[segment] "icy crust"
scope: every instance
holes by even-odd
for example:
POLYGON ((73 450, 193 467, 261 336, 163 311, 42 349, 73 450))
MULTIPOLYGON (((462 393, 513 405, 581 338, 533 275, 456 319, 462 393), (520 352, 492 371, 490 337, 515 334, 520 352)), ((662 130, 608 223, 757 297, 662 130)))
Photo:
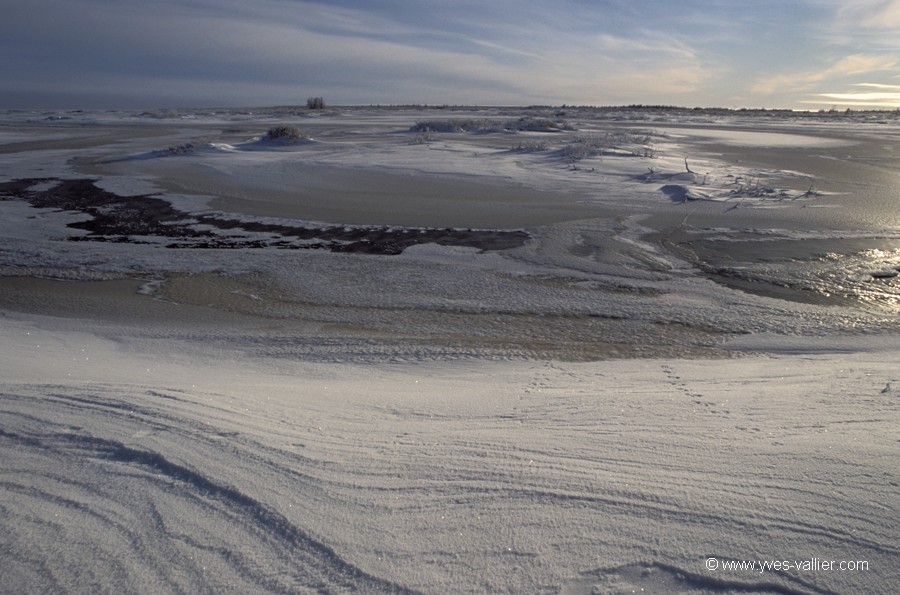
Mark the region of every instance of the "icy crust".
MULTIPOLYGON (((735 115, 709 120, 709 127, 683 126, 695 120, 671 113, 668 120, 654 119, 649 126, 626 127, 616 113, 579 111, 567 125, 541 131, 466 132, 454 123, 473 120, 452 112, 436 131, 419 126, 435 114, 431 112, 356 109, 309 118, 295 113, 290 120, 308 137, 289 142, 231 133, 226 140, 187 136, 174 141, 169 147, 116 156, 123 163, 108 169, 140 171, 181 184, 191 184, 193 174, 221 175, 234 192, 290 192, 316 178, 316 169, 337 168, 347 172, 392 172, 409 176, 484 179, 552 192, 576 192, 587 200, 618 205, 651 204, 658 201, 723 201, 748 206, 819 198, 825 194, 814 175, 763 168, 738 167, 716 158, 703 147, 712 142, 752 148, 834 148, 853 144, 840 122, 782 117, 765 122, 774 129, 764 131, 735 115), (778 132, 778 127, 801 123, 813 133, 778 132), (422 123, 409 127, 409 120, 421 117, 422 123), (716 129, 729 123, 736 128, 716 129)), ((270 119, 280 112, 258 114, 256 131, 270 119)), ((491 121, 488 114, 476 111, 474 121, 491 121)), ((500 122, 516 122, 511 111, 500 122)), ((233 115, 253 122, 251 115, 233 115)), ((202 120, 207 127, 217 120, 202 120)))
MULTIPOLYGON (((601 357, 603 350, 579 352, 577 346, 609 343, 670 346, 674 354, 681 339, 690 345, 714 347, 733 334, 766 332, 793 335, 846 335, 897 326, 896 317, 850 309, 791 303, 730 290, 695 275, 690 265, 640 239, 646 231, 636 218, 614 222, 576 222, 535 231, 533 239, 520 248, 486 253, 474 248, 420 244, 406 249, 400 256, 333 255, 322 251, 254 249, 230 250, 204 249, 174 250, 158 238, 139 237, 133 242, 67 241, 62 227, 51 228, 45 238, 35 237, 35 228, 24 238, 11 234, 2 252, 7 272, 19 276, 33 275, 86 280, 127 276, 152 280, 145 292, 165 301, 218 308, 274 319, 300 319, 321 324, 343 324, 392 337, 419 337, 440 345, 461 336, 484 342, 501 340, 515 328, 517 340, 493 353, 519 357, 545 340, 541 335, 575 341, 570 358, 601 357)), ((359 345, 353 358, 379 357, 431 357, 442 349, 423 345, 407 349, 396 343, 385 351, 372 343, 359 345)), ((314 340, 304 352, 308 358, 319 348, 326 357, 349 357, 314 340)), ((22 203, 0 201, 0 207, 29 216, 22 203)))
POLYGON ((726 130, 707 128, 696 128, 687 126, 667 130, 670 137, 677 138, 700 138, 702 142, 717 143, 722 143, 739 146, 773 148, 780 147, 799 147, 811 149, 825 147, 843 147, 855 144, 853 140, 823 136, 772 131, 730 129, 726 130))
POLYGON ((44 150, 46 151, 0 154, 0 182, 8 182, 16 179, 31 178, 53 178, 84 177, 73 173, 69 164, 70 159, 78 153, 76 151, 68 150, 44 150))
MULTIPOLYGON (((639 345, 676 351, 680 340, 689 354, 691 347, 715 347, 734 334, 757 333, 834 336, 884 332, 898 325, 893 314, 793 303, 733 291, 696 275, 693 266, 641 238, 649 230, 641 226, 639 217, 610 222, 591 221, 562 224, 533 231, 531 241, 518 248, 488 252, 472 248, 418 244, 390 257, 259 248, 235 250, 200 248, 173 250, 170 238, 138 236, 127 242, 68 241, 87 236, 71 233, 54 214, 42 233, 28 217, 42 217, 41 212, 14 201, 0 202, 10 226, 2 254, 7 275, 89 280, 129 276, 154 281, 144 289, 147 294, 166 301, 224 309, 272 319, 300 319, 321 324, 342 324, 393 337, 418 337, 439 346, 463 337, 478 342, 504 341, 493 354, 520 357, 554 337, 573 343, 568 358, 604 357, 603 344, 639 345), (192 283, 192 276, 211 273, 225 281, 205 276, 192 283), (31 223, 25 235, 17 220, 31 223), (209 293, 203 289, 221 284, 223 288, 209 293)), ((440 347, 421 345, 408 350, 395 343, 385 351, 371 344, 358 346, 354 357, 431 357, 442 352, 440 347)), ((325 356, 347 357, 313 340, 305 357, 320 349, 325 356)), ((239 242, 253 241, 245 232, 239 242)))
MULTIPOLYGON (((811 304, 795 304, 727 289, 695 275, 704 265, 674 254, 643 237, 652 230, 641 225, 641 216, 665 212, 690 233, 689 221, 699 208, 723 200, 731 203, 717 218, 743 228, 746 213, 764 213, 767 206, 817 205, 826 195, 810 187, 811 176, 798 171, 748 170, 695 150, 698 140, 762 146, 799 144, 825 150, 851 133, 840 124, 814 124, 809 134, 718 129, 724 120, 702 127, 682 115, 654 121, 655 128, 587 118, 549 132, 445 133, 420 139, 408 123, 434 116, 433 112, 348 110, 295 121, 318 140, 274 146, 260 140, 260 133, 285 113, 272 110, 264 115, 230 113, 227 117, 195 114, 188 128, 159 135, 149 121, 110 147, 86 151, 98 172, 89 184, 137 205, 144 196, 172 216, 152 227, 137 217, 133 229, 98 231, 82 213, 30 209, 13 200, 3 201, 4 264, 18 271, 71 270, 65 275, 126 274, 152 278, 210 273, 232 277, 258 273, 276 297, 255 302, 252 313, 272 317, 317 316, 336 321, 343 307, 356 325, 378 319, 374 327, 414 333, 438 323, 432 319, 413 324, 379 313, 408 310, 447 314, 571 317, 573 327, 584 319, 685 325, 724 334, 778 331, 786 333, 860 333, 894 323, 890 316, 811 304), (464 178, 559 195, 560 207, 601 205, 612 210, 579 212, 558 223, 527 228, 528 243, 517 248, 451 241, 424 227, 382 225, 372 229, 223 211, 212 207, 215 195, 164 191, 171 180, 206 172, 233 187, 290 194, 309 185, 320 169, 365 177, 385 170, 422 183, 423 196, 429 195, 429 185, 464 178), (345 250, 359 231, 376 234, 373 251, 400 257, 372 262, 367 256, 314 254, 311 249, 345 250), (211 127, 223 123, 242 123, 219 140, 193 144, 198 126, 211 127), (811 190, 774 191, 768 180, 778 178, 811 190), (188 143, 191 151, 159 149, 161 142, 188 143), (322 240, 315 228, 329 227, 332 240, 322 240), (310 314, 310 305, 332 310, 310 314)), ((3 170, 38 173, 28 192, 47 193, 58 180, 74 184, 73 170, 84 160, 84 149, 3 154, 3 170)), ((887 286, 896 264, 890 255, 870 263, 845 261, 848 266, 887 286)), ((788 273, 774 266, 767 271, 734 270, 752 283, 776 284, 788 273)), ((781 231, 753 228, 754 241, 781 231)), ((165 283, 156 286, 161 299, 174 299, 165 283)), ((124 114, 92 114, 111 124, 124 114)), ((485 231, 452 228, 446 236, 485 231)), ((873 127, 854 134, 889 134, 873 127)), ((91 217, 107 214, 112 207, 100 206, 91 217)), ((850 232, 821 231, 839 238, 850 232)), ((505 209, 521 210, 511 201, 505 209)), ((521 227, 503 232, 526 233, 521 227)))
POLYGON ((301 138, 272 138, 265 136, 259 136, 240 143, 233 144, 200 140, 196 141, 190 141, 174 144, 166 148, 127 156, 124 160, 141 160, 194 155, 195 156, 249 152, 285 150, 315 143, 314 139, 305 137, 301 138))
MULTIPOLYGON (((188 141, 163 149, 126 156, 125 162, 152 175, 183 180, 187 170, 177 162, 186 159, 193 171, 225 172, 236 186, 284 191, 303 186, 305 177, 318 168, 339 168, 350 171, 393 172, 411 176, 443 176, 489 179, 547 190, 583 193, 589 200, 642 203, 660 198, 681 202, 698 200, 736 202, 747 205, 821 197, 813 178, 796 172, 741 168, 707 157, 688 159, 689 150, 679 141, 689 136, 662 130, 587 127, 575 132, 480 134, 435 133, 426 138, 389 135, 358 142, 351 138, 305 139, 289 142, 257 137, 236 144, 188 141), (773 180, 794 176, 798 184, 807 186, 803 190, 776 187, 773 180)), ((811 146, 842 146, 845 141, 807 136, 757 132, 752 135, 738 131, 701 132, 741 141, 744 133, 764 147, 767 136, 773 137, 775 146, 794 146, 789 143, 805 140, 811 146)))

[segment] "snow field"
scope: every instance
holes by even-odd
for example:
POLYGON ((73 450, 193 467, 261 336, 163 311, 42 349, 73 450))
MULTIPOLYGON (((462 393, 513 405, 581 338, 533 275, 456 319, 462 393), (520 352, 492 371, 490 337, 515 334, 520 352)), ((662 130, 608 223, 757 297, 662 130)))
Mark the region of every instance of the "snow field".
POLYGON ((54 331, 48 319, 6 319, 2 367, 18 373, 3 380, 4 502, 8 521, 6 573, 19 593, 61 588, 82 592, 140 585, 142 591, 306 590, 451 591, 623 590, 674 585, 699 592, 769 592, 845 592, 900 584, 896 567, 898 510, 895 430, 900 408, 893 354, 776 356, 724 361, 640 360, 570 364, 544 362, 371 365, 313 364, 190 357, 184 349, 166 353, 138 343, 119 344, 84 333, 54 331), (763 559, 810 556, 869 560, 869 572, 715 574, 703 569, 704 558, 763 559))

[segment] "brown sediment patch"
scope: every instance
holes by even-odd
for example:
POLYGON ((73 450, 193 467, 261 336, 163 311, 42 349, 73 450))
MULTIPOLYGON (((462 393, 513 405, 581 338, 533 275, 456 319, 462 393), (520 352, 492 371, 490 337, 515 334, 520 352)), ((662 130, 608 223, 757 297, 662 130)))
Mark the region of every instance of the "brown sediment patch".
POLYGON ((29 178, 0 183, 0 199, 25 201, 37 208, 53 208, 87 214, 91 219, 70 224, 70 228, 86 230, 89 234, 70 237, 72 241, 110 241, 128 243, 140 243, 139 237, 157 237, 175 240, 167 247, 184 249, 195 248, 220 249, 252 248, 299 249, 325 249, 333 252, 396 255, 413 245, 431 243, 448 246, 472 247, 482 250, 502 250, 521 246, 530 237, 525 231, 446 228, 428 228, 346 225, 310 225, 241 220, 213 214, 193 215, 175 208, 169 201, 155 195, 121 196, 99 188, 93 179, 60 180, 52 178, 29 178), (246 234, 267 234, 267 238, 252 237, 246 234), (208 228, 230 233, 216 233, 208 228))
MULTIPOLYGON (((120 325, 148 330, 164 328, 190 334, 191 329, 221 329, 225 334, 245 329, 255 332, 260 331, 261 319, 256 312, 243 313, 239 308, 228 308, 212 300, 208 304, 199 298, 182 302, 171 300, 157 288, 153 291, 147 291, 147 284, 153 282, 165 287, 167 281, 160 279, 144 279, 128 277, 100 280, 78 280, 38 276, 36 271, 24 270, 21 276, 0 276, 0 317, 5 311, 120 325)), ((299 318, 295 320, 279 320, 278 326, 299 335, 310 332, 310 326, 299 318)), ((212 276, 198 276, 197 282, 190 286, 195 289, 202 288, 212 276)), ((222 285, 211 282, 209 291, 214 291, 222 285)), ((236 302, 242 297, 234 296, 236 302)), ((208 294, 200 291, 200 296, 208 294)))
MULTIPOLYGON (((721 346, 730 333, 701 325, 663 324, 614 316, 602 316, 580 313, 544 314, 538 316, 530 312, 462 311, 457 309, 421 308, 336 304, 324 299, 298 297, 283 289, 276 280, 256 273, 231 276, 205 273, 193 275, 173 275, 158 289, 160 299, 187 306, 201 307, 267 320, 276 325, 306 325, 316 337, 378 342, 389 353, 477 353, 487 357, 512 358, 546 358, 573 361, 590 361, 614 358, 674 357, 678 358, 719 357, 728 356, 721 346)), ((293 340, 300 341, 304 333, 298 332, 293 340)))
POLYGON ((138 293, 143 282, 136 279, 120 279, 97 281, 64 280, 29 276, 0 276, 0 309, 49 316, 113 320, 137 320, 136 314, 147 307, 148 298, 138 293))
POLYGON ((80 327, 87 321, 113 324, 112 333, 117 328, 139 329, 144 336, 204 337, 204 341, 223 341, 223 345, 232 349, 235 339, 249 351, 280 357, 308 357, 382 359, 410 358, 553 359, 572 361, 591 361, 617 358, 719 358, 728 356, 721 343, 729 335, 715 329, 677 324, 657 324, 623 318, 570 314, 536 316, 530 313, 486 312, 343 305, 314 300, 302 300, 279 287, 277 281, 256 273, 233 276, 208 273, 189 275, 171 275, 157 285, 150 296, 144 287, 150 280, 126 278, 97 281, 64 280, 26 276, 0 277, 0 317, 6 311, 76 319, 80 327))

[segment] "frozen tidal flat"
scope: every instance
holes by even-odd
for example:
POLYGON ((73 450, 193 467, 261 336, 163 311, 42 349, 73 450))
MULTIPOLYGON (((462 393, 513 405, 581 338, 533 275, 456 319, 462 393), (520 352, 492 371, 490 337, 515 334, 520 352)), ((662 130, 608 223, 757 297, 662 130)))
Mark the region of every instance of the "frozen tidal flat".
POLYGON ((900 413, 900 245, 898 123, 894 117, 628 111, 338 109, 315 113, 285 108, 253 111, 5 113, 0 116, 0 412, 2 523, 0 581, 9 592, 250 592, 843 593, 900 591, 900 473, 897 462, 900 413), (294 124, 309 137, 294 144, 261 140, 269 126, 294 124), (733 561, 757 562, 756 568, 726 566, 733 561))

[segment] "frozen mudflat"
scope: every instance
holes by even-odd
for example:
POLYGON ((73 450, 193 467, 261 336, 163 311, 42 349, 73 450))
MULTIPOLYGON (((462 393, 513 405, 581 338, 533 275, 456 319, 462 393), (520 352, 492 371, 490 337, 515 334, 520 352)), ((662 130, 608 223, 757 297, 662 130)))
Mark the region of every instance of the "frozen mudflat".
POLYGON ((348 108, 313 112, 285 108, 253 111, 6 113, 0 115, 0 509, 0 581, 9 592, 250 592, 843 593, 900 591, 900 476, 897 428, 900 421, 900 210, 900 135, 895 114, 820 115, 606 110, 348 108), (270 126, 294 125, 306 135, 292 143, 263 139, 270 126))

